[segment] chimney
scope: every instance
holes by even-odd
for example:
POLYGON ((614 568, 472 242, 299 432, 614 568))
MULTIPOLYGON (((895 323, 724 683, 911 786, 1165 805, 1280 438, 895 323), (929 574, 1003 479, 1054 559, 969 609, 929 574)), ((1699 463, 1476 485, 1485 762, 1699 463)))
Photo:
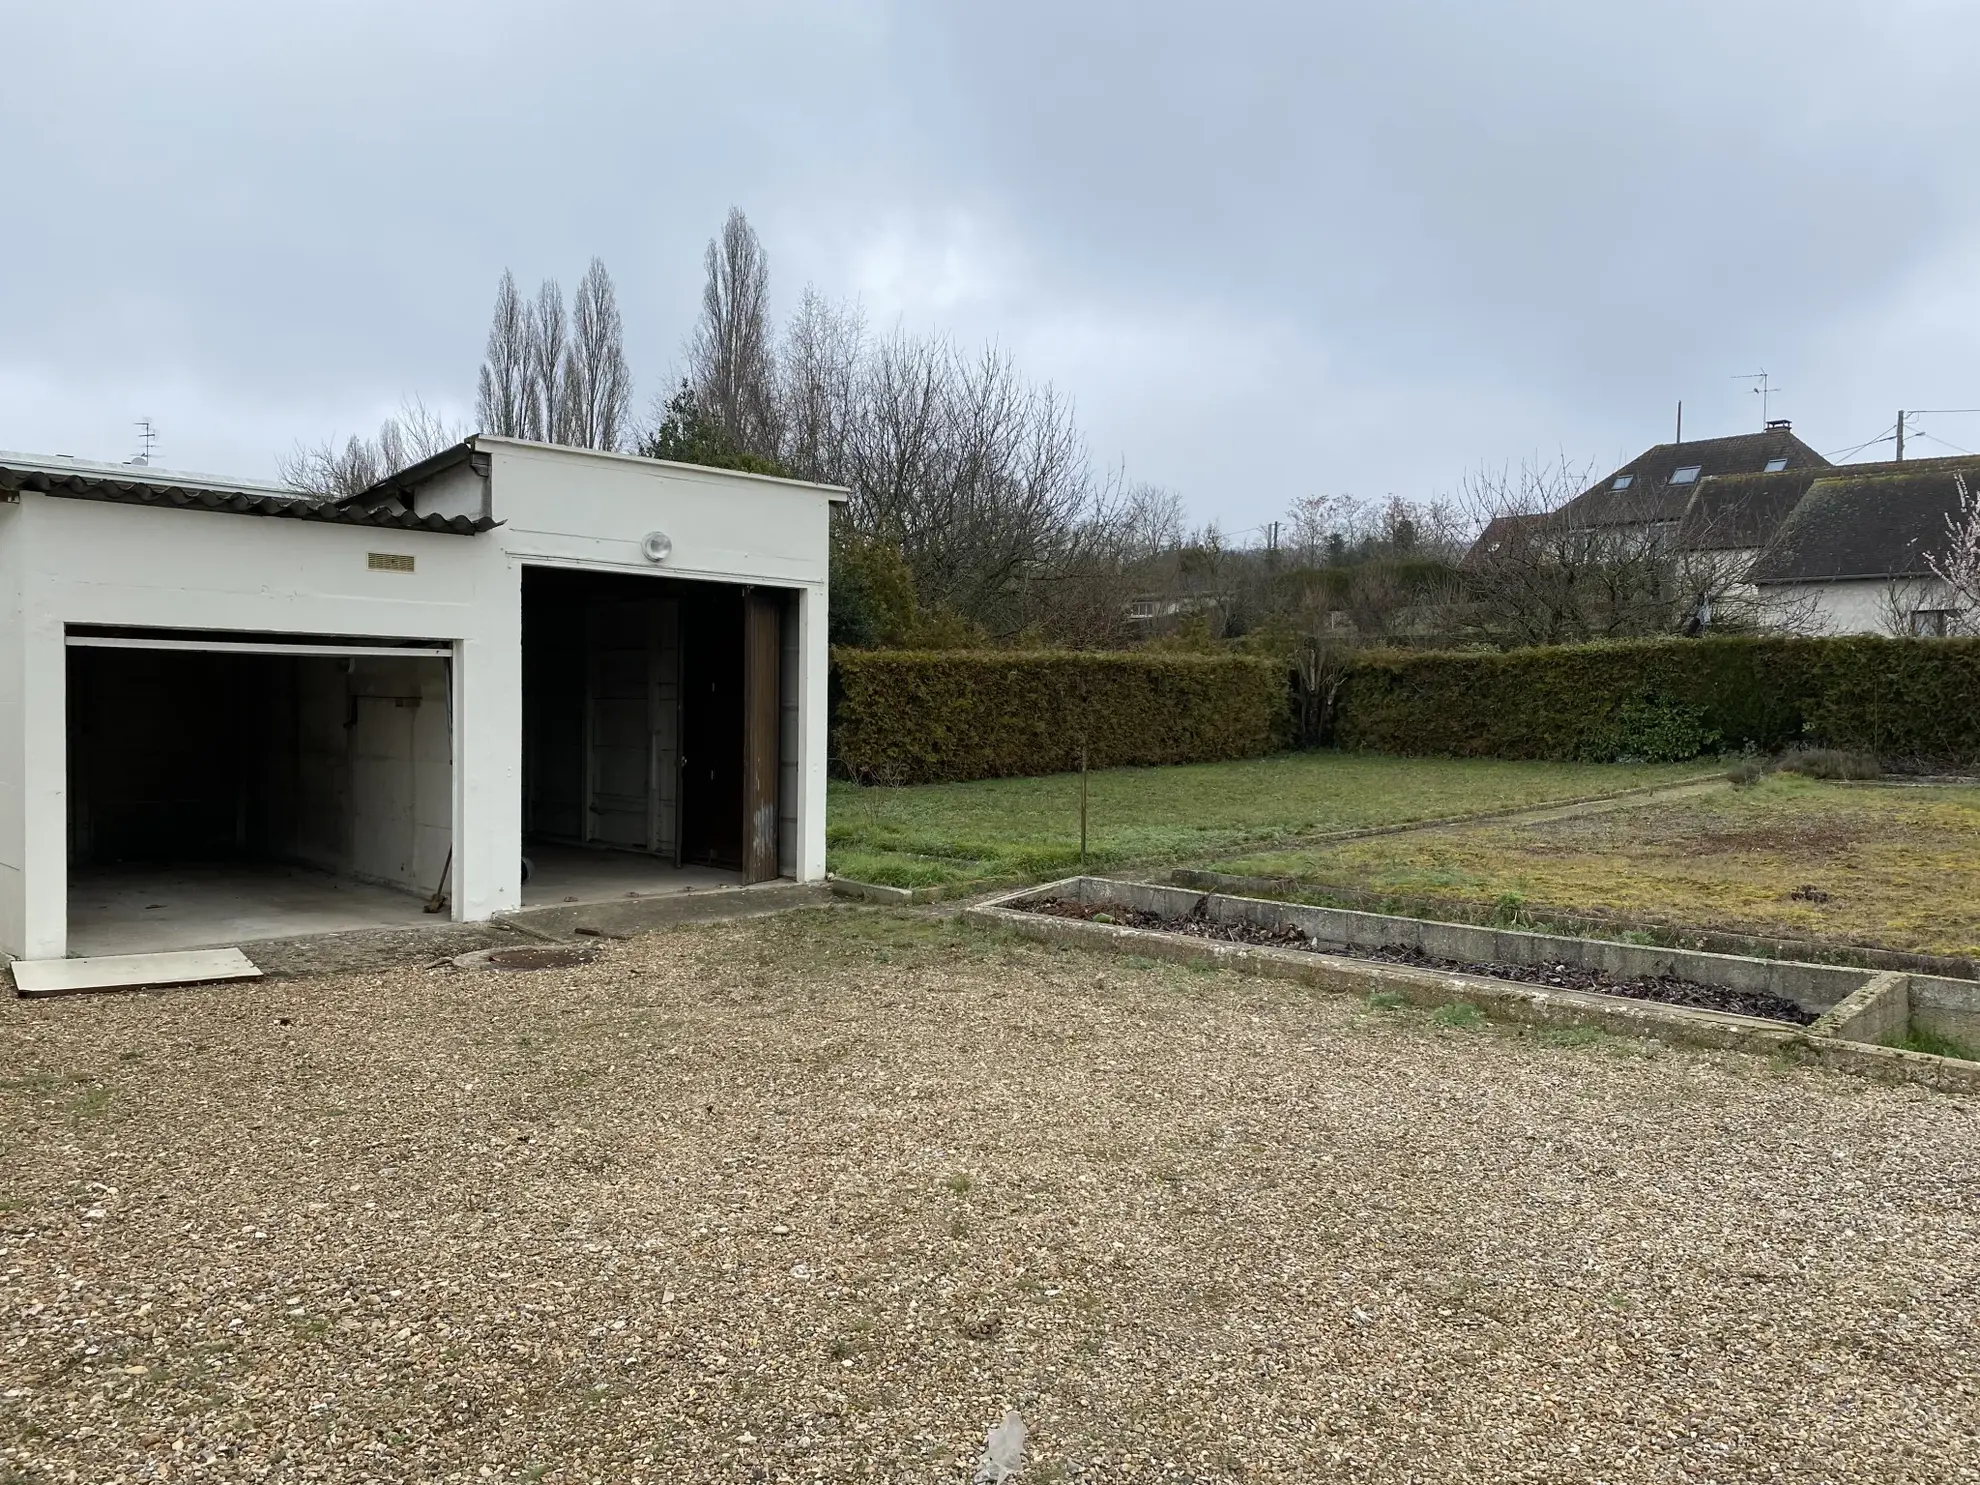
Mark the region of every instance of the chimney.
POLYGON ((1766 422, 1765 429, 1769 432, 1791 432, 1791 419, 1771 419, 1766 422))

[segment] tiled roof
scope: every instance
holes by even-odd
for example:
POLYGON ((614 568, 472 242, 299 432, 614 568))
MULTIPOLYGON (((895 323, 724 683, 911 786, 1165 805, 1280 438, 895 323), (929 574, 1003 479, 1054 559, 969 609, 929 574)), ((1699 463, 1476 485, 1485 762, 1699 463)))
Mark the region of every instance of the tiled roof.
POLYGON ((1963 475, 1969 488, 1980 492, 1980 456, 1834 467, 1820 476, 1790 513, 1749 574, 1754 582, 1812 582, 1851 578, 1923 577, 1929 574, 1926 557, 1945 548, 1948 519, 1958 508, 1957 477, 1963 475))
POLYGON ((1684 510, 1679 529, 1679 547, 1689 551, 1760 550, 1771 540, 1785 519, 1814 483, 1828 472, 1812 466, 1769 474, 1723 475, 1701 479, 1684 510))
POLYGON ((1758 433, 1656 446, 1614 471, 1562 508, 1571 524, 1586 526, 1675 521, 1682 519, 1700 480, 1716 477, 1762 474, 1769 462, 1785 459, 1787 471, 1829 467, 1829 461, 1783 426, 1758 433), (1696 466, 1700 472, 1693 482, 1672 484, 1675 472, 1696 466), (1624 490, 1614 489, 1616 480, 1628 477, 1624 490))
POLYGON ((134 466, 129 477, 85 468, 65 471, 38 460, 0 460, 0 497, 26 490, 57 497, 100 501, 125 505, 183 509, 470 536, 496 525, 491 518, 420 516, 381 505, 371 506, 314 500, 275 492, 266 486, 230 489, 199 483, 179 483, 163 473, 153 479, 134 466))
POLYGON ((1489 521, 1459 564, 1467 570, 1479 569, 1496 559, 1504 559, 1536 539, 1552 518, 1547 513, 1497 515, 1489 521))

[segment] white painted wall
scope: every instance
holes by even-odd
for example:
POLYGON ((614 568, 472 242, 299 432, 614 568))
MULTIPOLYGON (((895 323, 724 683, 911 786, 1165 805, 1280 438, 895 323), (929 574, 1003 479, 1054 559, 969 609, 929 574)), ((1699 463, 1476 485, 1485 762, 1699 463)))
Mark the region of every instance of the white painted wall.
MULTIPOLYGON (((455 916, 474 921, 520 906, 521 778, 521 568, 526 563, 786 587, 800 591, 800 880, 818 880, 824 873, 829 497, 820 486, 595 453, 480 438, 491 458, 490 503, 499 527, 478 537, 391 530, 21 494, 19 506, 0 502, 0 651, 0 950, 22 957, 60 957, 66 949, 67 845, 64 628, 77 624, 446 641, 454 646, 452 816, 455 916), (673 538, 673 554, 659 566, 642 557, 640 543, 654 529, 673 538), (414 556, 412 573, 369 570, 372 551, 414 556)), ((451 474, 435 500, 466 503, 471 488, 451 474)))
POLYGON ((23 747, 25 739, 22 661, 22 588, 27 551, 25 522, 19 505, 0 499, 0 954, 12 952, 26 940, 23 919, 25 904, 23 869, 25 864, 23 747))
POLYGON ((829 562, 829 502, 822 487, 792 481, 493 438, 477 438, 477 446, 492 454, 493 515, 504 524, 498 534, 509 553, 555 564, 741 583, 759 582, 791 587, 827 581, 829 562), (673 554, 657 566, 640 555, 643 536, 658 529, 673 539, 673 554))
MULTIPOLYGON (((1892 631, 1890 616, 1892 581, 1884 577, 1797 584, 1771 583, 1760 586, 1761 599, 1780 613, 1783 621, 1804 632, 1828 635, 1867 634, 1890 635, 1892 631)), ((1900 584, 1900 597, 1905 610, 1946 606, 1936 594, 1937 584, 1913 582, 1900 584)))

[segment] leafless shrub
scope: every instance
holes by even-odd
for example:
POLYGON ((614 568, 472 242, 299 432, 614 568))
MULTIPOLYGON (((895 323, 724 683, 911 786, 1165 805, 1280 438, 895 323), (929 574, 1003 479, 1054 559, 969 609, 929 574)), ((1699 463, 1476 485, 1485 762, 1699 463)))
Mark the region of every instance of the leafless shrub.
POLYGON ((393 473, 455 445, 467 436, 467 429, 452 423, 415 397, 406 400, 397 414, 385 420, 374 438, 351 436, 341 445, 329 440, 313 446, 299 445, 279 462, 278 473, 284 485, 313 499, 348 499, 363 493, 393 473))
POLYGON ((1779 771, 1822 780, 1869 780, 1881 777, 1883 771, 1878 759, 1871 755, 1836 749, 1796 749, 1783 754, 1778 763, 1779 771))

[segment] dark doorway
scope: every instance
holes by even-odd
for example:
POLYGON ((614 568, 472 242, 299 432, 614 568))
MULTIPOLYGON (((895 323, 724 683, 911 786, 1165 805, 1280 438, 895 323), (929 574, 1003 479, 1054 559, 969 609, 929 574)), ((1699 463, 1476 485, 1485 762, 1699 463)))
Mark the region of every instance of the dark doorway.
POLYGON ((776 700, 780 694, 782 651, 747 643, 769 613, 768 633, 775 636, 785 604, 781 591, 665 578, 526 567, 523 575, 524 819, 526 839, 638 854, 679 865, 738 871, 750 882, 778 875, 782 828, 776 700), (752 727, 749 698, 770 696, 768 734, 760 720, 752 727), (752 744, 767 735, 770 767, 751 770, 752 744))
POLYGON ((683 860, 741 871, 743 867, 743 590, 727 586, 694 595, 683 604, 684 668, 683 860))

